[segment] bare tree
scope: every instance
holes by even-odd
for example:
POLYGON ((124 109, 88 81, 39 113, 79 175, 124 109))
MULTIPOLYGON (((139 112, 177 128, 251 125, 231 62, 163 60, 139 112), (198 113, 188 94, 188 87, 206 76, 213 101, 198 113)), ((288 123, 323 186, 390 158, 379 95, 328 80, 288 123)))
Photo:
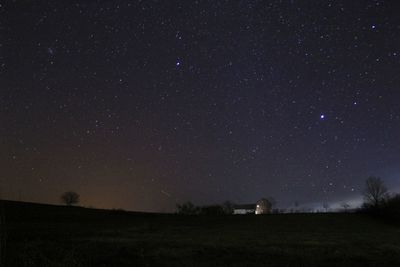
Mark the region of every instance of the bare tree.
POLYGON ((323 202, 323 207, 325 210, 325 212, 327 212, 330 206, 328 202, 324 201, 326 202, 323 202))
POLYGON ((267 197, 266 199, 270 202, 271 206, 271 208, 277 205, 277 202, 275 198, 271 197, 267 197))
POLYGON ((78 193, 71 191, 67 191, 69 192, 66 192, 61 195, 61 199, 62 203, 66 204, 67 206, 71 206, 76 204, 79 203, 80 199, 80 195, 78 193))
POLYGON ((366 187, 363 193, 365 203, 374 207, 377 207, 381 205, 385 200, 388 196, 388 191, 382 179, 378 177, 370 176, 372 177, 367 178, 366 183, 366 187))
POLYGON ((344 210, 344 212, 347 212, 350 207, 350 205, 348 203, 344 202, 341 204, 341 206, 344 210))
POLYGON ((294 212, 298 212, 299 203, 300 202, 296 200, 295 202, 294 200, 294 205, 295 209, 291 209, 292 214, 294 212))
POLYGON ((234 203, 233 203, 230 201, 225 201, 222 205, 223 209, 226 215, 227 214, 233 214, 234 210, 234 203))

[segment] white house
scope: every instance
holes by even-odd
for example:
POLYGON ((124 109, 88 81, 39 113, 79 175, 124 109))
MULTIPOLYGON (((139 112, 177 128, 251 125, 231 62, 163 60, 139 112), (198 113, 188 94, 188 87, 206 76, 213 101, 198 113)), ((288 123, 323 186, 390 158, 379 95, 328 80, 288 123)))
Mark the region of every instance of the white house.
POLYGON ((234 205, 233 214, 238 214, 236 215, 245 214, 255 214, 256 206, 256 204, 242 204, 240 205, 234 205))

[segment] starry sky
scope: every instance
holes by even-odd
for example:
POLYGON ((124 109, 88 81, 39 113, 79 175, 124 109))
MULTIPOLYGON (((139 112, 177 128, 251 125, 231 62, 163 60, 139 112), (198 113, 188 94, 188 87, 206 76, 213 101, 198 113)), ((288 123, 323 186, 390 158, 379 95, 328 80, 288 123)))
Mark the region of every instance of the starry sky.
POLYGON ((296 200, 304 206, 359 200, 365 179, 371 175, 381 176, 392 191, 400 188, 400 4, 394 1, 114 1, 7 1, 0 5, 0 106, 1 138, 0 163, 1 169, 0 186, 2 198, 58 204, 62 191, 73 190, 81 194, 81 206, 150 211, 173 211, 176 203, 190 200, 196 204, 212 204, 230 200, 237 203, 253 203, 261 197, 273 196, 280 207, 290 208, 296 200))

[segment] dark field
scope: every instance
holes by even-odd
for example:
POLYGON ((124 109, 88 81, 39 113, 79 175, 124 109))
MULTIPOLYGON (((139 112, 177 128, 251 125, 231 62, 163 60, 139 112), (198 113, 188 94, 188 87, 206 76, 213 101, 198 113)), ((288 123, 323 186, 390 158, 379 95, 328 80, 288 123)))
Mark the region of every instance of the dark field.
POLYGON ((126 212, 8 202, 1 202, 5 211, 7 240, 1 244, 6 249, 1 261, 4 266, 400 266, 400 227, 360 214, 299 214, 252 216, 183 216, 126 212))

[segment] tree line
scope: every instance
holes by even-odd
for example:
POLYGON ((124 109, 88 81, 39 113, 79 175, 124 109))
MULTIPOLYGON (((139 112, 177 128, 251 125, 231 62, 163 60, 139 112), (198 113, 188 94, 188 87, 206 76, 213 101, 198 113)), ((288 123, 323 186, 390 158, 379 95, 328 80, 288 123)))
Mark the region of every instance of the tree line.
POLYGON ((228 201, 224 202, 222 205, 214 204, 216 205, 201 206, 197 206, 192 203, 193 202, 188 201, 187 202, 180 204, 176 205, 178 214, 187 215, 224 215, 233 214, 234 209, 234 205, 232 202, 228 201))
MULTIPOLYGON (((390 193, 383 181, 380 177, 371 176, 366 179, 365 183, 365 187, 362 192, 364 199, 364 201, 359 211, 392 218, 400 219, 400 194, 390 193)), ((181 204, 177 204, 177 213, 187 215, 222 215, 233 214, 234 210, 235 204, 230 201, 225 201, 222 205, 217 204, 205 206, 195 206, 192 202, 188 201, 181 204)), ((80 200, 80 195, 73 191, 63 192, 60 198, 62 203, 68 206, 72 206, 78 204, 80 200)), ((346 213, 351 206, 344 201, 341 206, 346 213)), ((272 213, 286 213, 286 210, 282 210, 272 209, 272 213)), ((271 205, 275 205, 276 201, 272 198, 267 198, 271 205)), ((329 204, 324 201, 323 206, 326 212, 329 208, 329 204)), ((294 201, 296 209, 299 205, 298 201, 294 201)), ((0 218, 0 224, 1 222, 1 216, 0 218)))

